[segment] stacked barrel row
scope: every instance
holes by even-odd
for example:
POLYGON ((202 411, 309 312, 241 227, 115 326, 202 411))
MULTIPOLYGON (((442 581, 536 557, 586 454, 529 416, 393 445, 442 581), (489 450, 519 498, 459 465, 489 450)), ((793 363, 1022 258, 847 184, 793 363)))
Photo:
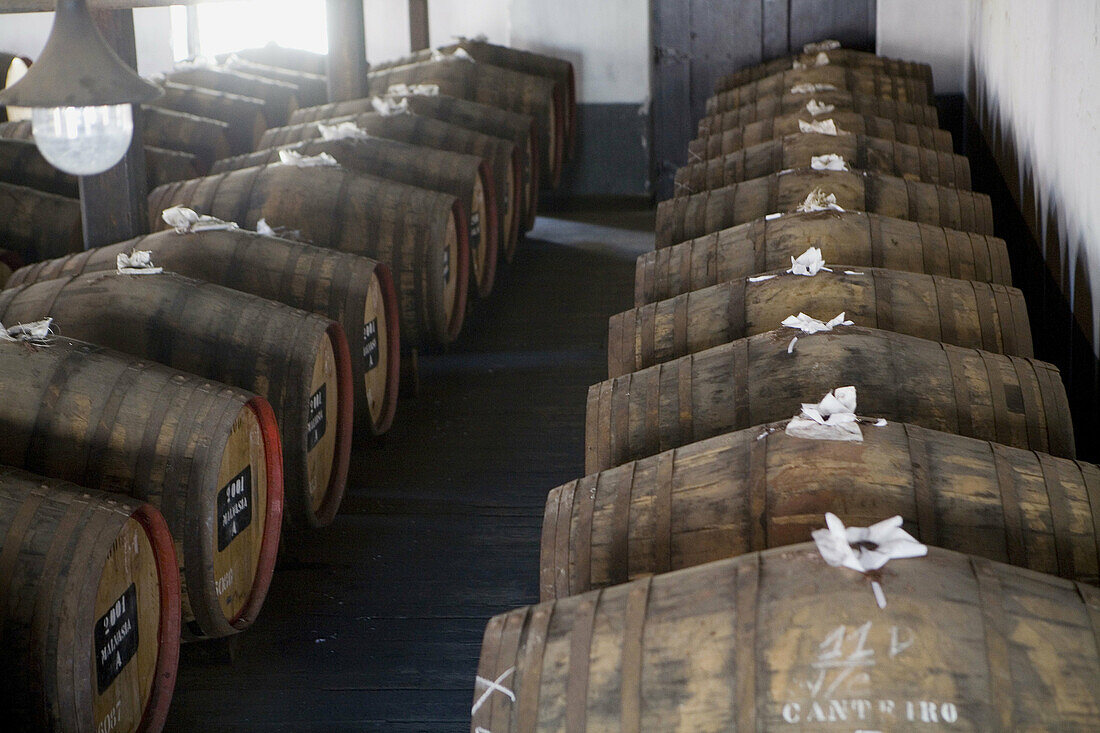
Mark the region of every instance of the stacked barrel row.
POLYGON ((929 67, 826 45, 721 79, 677 177, 675 195, 657 208, 656 250, 638 258, 634 308, 611 317, 608 336, 609 378, 588 392, 585 476, 549 492, 541 535, 540 603, 492 618, 486 627, 473 698, 471 730, 750 730, 792 727, 808 730, 963 728, 970 730, 1095 729, 1100 715, 1100 467, 1077 461, 1066 395, 1057 368, 1033 358, 1026 303, 1012 284, 1005 242, 993 236, 990 198, 971 191, 968 161, 951 153, 951 135, 936 128, 929 67))
POLYGON ((467 310, 467 287, 484 299, 492 292, 498 256, 510 261, 522 232, 533 224, 542 168, 560 174, 560 151, 566 148, 572 69, 552 59, 473 42, 454 60, 468 72, 442 95, 421 83, 401 91, 372 76, 370 97, 352 102, 348 112, 325 104, 324 57, 271 48, 246 51, 217 67, 183 66, 159 81, 166 93, 139 115, 149 170, 148 236, 83 251, 77 179, 50 168, 34 147, 28 122, 0 123, 0 409, 0 587, 8 610, 0 642, 14 684, 5 688, 5 710, 21 730, 114 730, 159 729, 171 699, 179 641, 226 637, 249 627, 262 607, 279 548, 333 522, 347 482, 353 427, 366 436, 384 433, 394 421, 402 348, 434 348, 457 339, 467 310), (169 170, 154 163, 160 146, 175 150, 187 166, 169 170), (324 139, 321 129, 341 131, 337 139, 324 139), (556 147, 539 147, 544 131, 556 147))

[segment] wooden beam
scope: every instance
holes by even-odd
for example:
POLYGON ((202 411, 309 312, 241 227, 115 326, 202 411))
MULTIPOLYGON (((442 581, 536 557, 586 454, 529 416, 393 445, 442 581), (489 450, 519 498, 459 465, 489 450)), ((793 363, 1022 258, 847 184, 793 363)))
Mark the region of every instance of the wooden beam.
POLYGON ((330 103, 363 97, 367 92, 367 70, 363 0, 326 0, 326 8, 328 39, 328 95, 330 103))
MULTIPOLYGON (((147 184, 142 135, 143 124, 140 106, 133 104, 134 132, 129 150, 118 164, 102 174, 79 177, 79 185, 85 249, 89 249, 132 238, 146 232, 146 206, 147 184)), ((104 38, 121 59, 136 69, 136 52, 132 10, 93 10, 92 15, 104 38)))
POLYGON ((408 5, 411 51, 415 52, 429 48, 430 44, 428 8, 428 0, 408 0, 408 5))

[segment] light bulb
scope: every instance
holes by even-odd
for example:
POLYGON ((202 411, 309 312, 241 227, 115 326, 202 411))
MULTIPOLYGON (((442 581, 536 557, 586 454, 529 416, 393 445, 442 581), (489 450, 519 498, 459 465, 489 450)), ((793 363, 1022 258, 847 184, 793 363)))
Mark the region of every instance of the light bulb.
POLYGON ((46 160, 59 169, 77 175, 92 175, 108 170, 120 161, 129 147, 133 130, 131 105, 127 103, 104 106, 33 108, 32 113, 32 129, 35 143, 46 160))

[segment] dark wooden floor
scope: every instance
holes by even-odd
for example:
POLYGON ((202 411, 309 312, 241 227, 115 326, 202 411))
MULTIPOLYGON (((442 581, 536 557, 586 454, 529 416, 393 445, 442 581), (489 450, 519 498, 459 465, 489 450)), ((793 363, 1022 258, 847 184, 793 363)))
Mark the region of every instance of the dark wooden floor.
POLYGON ((488 617, 537 600, 538 547, 544 498, 549 489, 582 474, 584 407, 587 386, 606 377, 606 317, 632 305, 633 259, 653 243, 651 212, 585 213, 564 219, 541 219, 488 303, 481 305, 458 343, 442 353, 421 357, 421 396, 401 402, 394 429, 380 442, 358 441, 353 453, 348 494, 335 524, 294 548, 295 559, 280 562, 261 618, 241 638, 232 664, 196 646, 184 650, 168 731, 467 731, 482 630, 488 617))

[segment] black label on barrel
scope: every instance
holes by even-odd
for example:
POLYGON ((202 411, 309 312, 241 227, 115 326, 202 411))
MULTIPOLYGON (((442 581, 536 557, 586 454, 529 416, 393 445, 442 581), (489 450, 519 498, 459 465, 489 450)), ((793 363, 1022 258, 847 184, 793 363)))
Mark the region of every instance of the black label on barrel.
POLYGON ((307 450, 311 450, 318 444, 325 433, 326 427, 326 384, 322 384, 318 391, 311 396, 308 407, 307 436, 307 450))
POLYGON ((379 341, 377 323, 377 318, 364 325, 363 334, 363 358, 365 366, 365 371, 370 371, 379 365, 379 341))
POLYGON ((443 252, 443 281, 446 282, 450 280, 451 255, 449 246, 445 246, 443 252))
POLYGON ((250 463, 219 491, 217 498, 218 522, 218 552, 223 551, 235 537, 250 525, 252 517, 252 473, 250 463))
POLYGON ((136 587, 132 582, 129 587, 97 622, 94 634, 98 694, 102 694, 112 683, 136 653, 138 646, 138 623, 136 587))
POLYGON ((470 248, 473 252, 477 252, 481 241, 481 232, 480 211, 473 211, 469 219, 469 238, 470 248))

